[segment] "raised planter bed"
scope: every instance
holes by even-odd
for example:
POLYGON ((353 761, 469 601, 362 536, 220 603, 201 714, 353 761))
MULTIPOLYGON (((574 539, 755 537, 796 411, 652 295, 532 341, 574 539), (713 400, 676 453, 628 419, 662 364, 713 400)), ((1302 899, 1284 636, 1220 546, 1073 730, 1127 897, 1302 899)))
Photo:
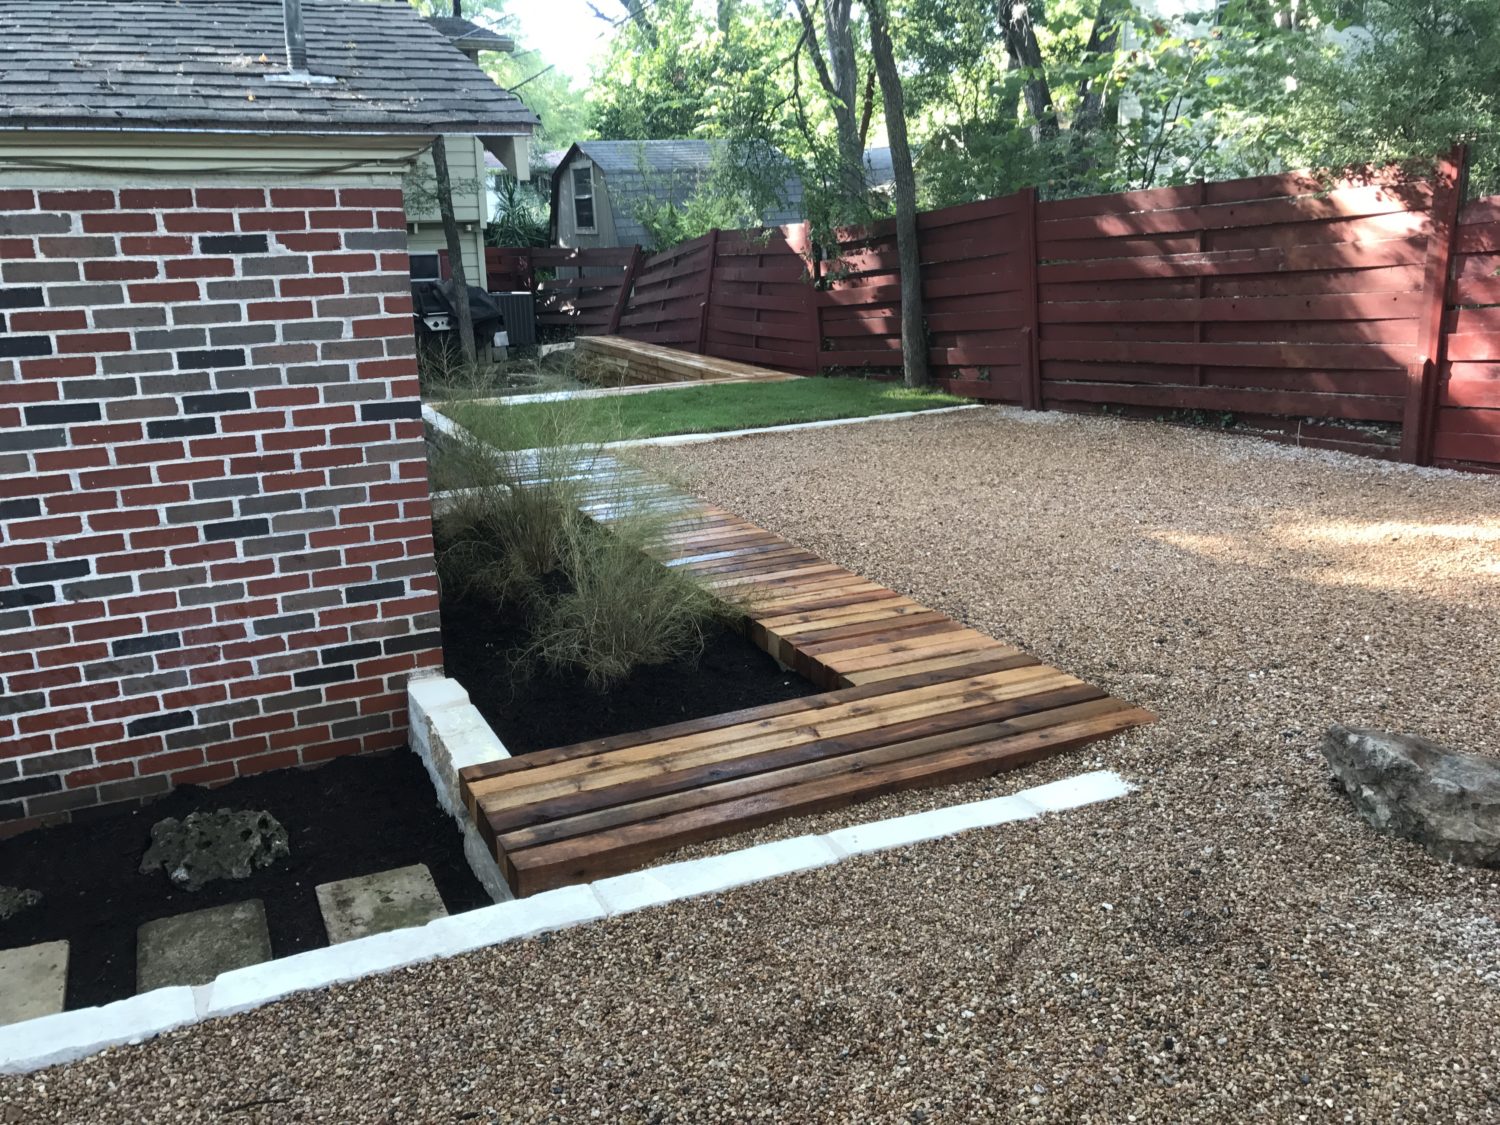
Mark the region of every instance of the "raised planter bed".
POLYGON ((726 627, 713 626, 703 652, 694 658, 638 669, 632 676, 606 693, 590 687, 581 673, 559 673, 540 669, 524 679, 513 676, 514 661, 529 640, 525 622, 518 613, 476 600, 445 599, 441 606, 446 672, 460 683, 510 753, 521 754, 815 694, 818 689, 799 675, 785 670, 745 636, 726 627))

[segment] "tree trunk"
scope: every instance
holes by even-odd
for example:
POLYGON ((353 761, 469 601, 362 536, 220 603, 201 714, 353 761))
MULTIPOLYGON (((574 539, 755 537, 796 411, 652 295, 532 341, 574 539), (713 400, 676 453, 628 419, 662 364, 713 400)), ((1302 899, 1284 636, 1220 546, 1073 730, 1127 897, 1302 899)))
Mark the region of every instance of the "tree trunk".
POLYGON ((1033 120, 1032 129, 1036 140, 1050 140, 1059 136, 1060 128, 1045 69, 1045 62, 1035 32, 1035 20, 1043 19, 1042 0, 999 0, 1000 23, 1009 55, 1017 68, 1026 72, 1023 91, 1029 113, 1033 120))
MULTIPOLYGON (((1123 10, 1121 0, 1101 0, 1084 54, 1084 62, 1096 63, 1104 57, 1113 55, 1117 47, 1123 10)), ((1079 82, 1079 107, 1072 124, 1071 131, 1083 135, 1098 127, 1103 118, 1108 88, 1105 76, 1090 76, 1079 82)))
POLYGON ((452 302, 457 316, 461 352, 466 363, 473 364, 477 362, 477 352, 459 229, 454 213, 451 184, 444 137, 440 135, 435 138, 431 151, 434 167, 439 208, 447 244, 451 273, 452 302))
POLYGON ((852 0, 821 0, 824 28, 821 40, 807 0, 794 0, 804 32, 803 42, 808 46, 820 83, 828 97, 835 120, 839 163, 838 192, 855 216, 863 210, 865 202, 865 182, 857 97, 857 61, 854 51, 851 27, 852 0), (829 59, 823 58, 825 45, 829 59))
POLYGON ((904 382, 909 387, 920 387, 929 384, 929 370, 919 253, 915 178, 907 136, 903 93, 884 7, 885 0, 866 0, 870 23, 873 59, 882 92, 895 183, 896 221, 900 273, 902 349, 904 382))

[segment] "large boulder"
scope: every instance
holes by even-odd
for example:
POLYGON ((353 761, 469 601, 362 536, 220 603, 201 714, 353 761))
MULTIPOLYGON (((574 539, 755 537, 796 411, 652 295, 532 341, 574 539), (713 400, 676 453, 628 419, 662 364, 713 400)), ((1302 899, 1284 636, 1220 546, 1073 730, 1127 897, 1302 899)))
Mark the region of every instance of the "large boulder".
POLYGON ((1362 817, 1379 831, 1412 839, 1436 856, 1473 866, 1500 867, 1500 759, 1450 751, 1422 738, 1333 725, 1325 737, 1322 752, 1362 817))
POLYGON ((220 809, 214 812, 194 812, 180 820, 166 817, 151 828, 151 843, 142 860, 140 870, 143 875, 164 867, 171 882, 192 892, 217 879, 246 879, 256 870, 290 855, 287 831, 268 811, 220 809))

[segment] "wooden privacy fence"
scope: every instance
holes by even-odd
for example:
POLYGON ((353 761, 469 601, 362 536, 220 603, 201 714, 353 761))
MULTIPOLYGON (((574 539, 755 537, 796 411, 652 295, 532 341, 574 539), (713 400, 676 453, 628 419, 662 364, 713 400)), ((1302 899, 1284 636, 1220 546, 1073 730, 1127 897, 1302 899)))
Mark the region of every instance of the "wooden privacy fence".
MULTIPOLYGON (((1039 201, 1035 191, 924 213, 917 220, 929 355, 935 381, 955 393, 1038 409, 1114 409, 1134 414, 1184 410, 1219 415, 1309 444, 1428 463, 1500 470, 1500 196, 1462 205, 1465 150, 1439 160, 1432 180, 1403 182, 1391 175, 1331 184, 1297 173, 1057 201, 1039 201)), ((641 260, 614 327, 619 335, 804 374, 842 369, 899 371, 901 360, 899 271, 893 222, 839 232, 834 246, 814 249, 803 224, 769 231, 716 231, 641 260)), ((584 331, 609 331, 609 324, 575 318, 584 331)))

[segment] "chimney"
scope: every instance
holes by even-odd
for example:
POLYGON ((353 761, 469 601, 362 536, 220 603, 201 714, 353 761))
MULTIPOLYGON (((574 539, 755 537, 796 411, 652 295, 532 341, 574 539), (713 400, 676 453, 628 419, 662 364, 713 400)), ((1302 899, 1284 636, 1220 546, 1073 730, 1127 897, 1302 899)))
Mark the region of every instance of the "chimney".
POLYGON ((283 0, 286 47, 289 72, 293 74, 303 74, 307 72, 307 55, 302 16, 301 0, 283 0))

